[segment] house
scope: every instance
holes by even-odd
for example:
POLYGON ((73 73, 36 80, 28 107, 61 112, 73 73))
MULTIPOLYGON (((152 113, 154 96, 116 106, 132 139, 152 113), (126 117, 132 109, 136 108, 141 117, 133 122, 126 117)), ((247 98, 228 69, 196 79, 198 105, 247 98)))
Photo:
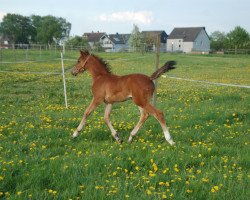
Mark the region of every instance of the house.
POLYGON ((200 52, 204 53, 210 51, 210 42, 209 37, 205 29, 205 27, 183 27, 181 28, 174 28, 172 32, 170 34, 167 40, 167 51, 170 52, 182 52, 186 53, 195 52, 200 52))
POLYGON ((155 51, 156 47, 155 46, 156 40, 157 42, 157 37, 160 36, 160 51, 162 52, 166 52, 166 48, 167 38, 168 36, 165 31, 161 30, 157 31, 142 31, 142 34, 145 40, 145 43, 146 47, 145 47, 147 51, 155 51))
POLYGON ((100 38, 107 33, 103 32, 98 32, 100 31, 96 32, 93 32, 93 31, 89 33, 84 33, 83 36, 88 42, 88 43, 91 48, 91 49, 96 48, 94 47, 100 43, 100 38))
POLYGON ((118 33, 114 34, 106 34, 101 37, 100 40, 102 46, 105 50, 107 52, 112 52, 127 51, 128 49, 128 42, 130 35, 131 34, 121 34, 118 33))

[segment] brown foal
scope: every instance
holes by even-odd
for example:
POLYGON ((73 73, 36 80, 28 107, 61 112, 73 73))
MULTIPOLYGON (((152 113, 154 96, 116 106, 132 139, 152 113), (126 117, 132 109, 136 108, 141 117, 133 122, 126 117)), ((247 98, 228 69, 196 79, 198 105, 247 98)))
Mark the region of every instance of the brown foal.
POLYGON ((174 142, 168 130, 164 117, 163 112, 157 109, 150 103, 155 87, 153 81, 169 70, 174 69, 175 61, 169 61, 165 63, 162 67, 154 72, 150 77, 142 74, 131 74, 123 76, 119 76, 112 73, 111 72, 109 67, 105 61, 98 57, 89 53, 88 51, 80 51, 80 56, 77 63, 72 70, 72 74, 76 76, 78 73, 82 73, 86 70, 91 74, 93 81, 92 88, 93 98, 90 104, 86 110, 81 121, 79 125, 73 134, 73 137, 77 137, 79 133, 82 129, 86 122, 86 119, 97 106, 104 102, 106 105, 104 117, 105 122, 111 131, 114 138, 117 142, 123 142, 118 136, 116 131, 113 127, 110 121, 110 116, 112 104, 117 102, 121 102, 131 98, 134 103, 138 106, 141 114, 139 121, 130 134, 128 142, 132 142, 133 137, 135 136, 139 129, 149 116, 149 114, 153 115, 159 122, 163 130, 165 138, 170 144, 170 145, 174 145, 174 142))

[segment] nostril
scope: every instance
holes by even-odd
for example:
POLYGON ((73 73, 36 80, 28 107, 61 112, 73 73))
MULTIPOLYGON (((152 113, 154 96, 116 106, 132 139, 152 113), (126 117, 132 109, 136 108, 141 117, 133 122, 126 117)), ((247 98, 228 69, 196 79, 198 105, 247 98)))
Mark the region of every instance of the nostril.
POLYGON ((77 73, 73 70, 71 72, 72 75, 76 76, 77 73))

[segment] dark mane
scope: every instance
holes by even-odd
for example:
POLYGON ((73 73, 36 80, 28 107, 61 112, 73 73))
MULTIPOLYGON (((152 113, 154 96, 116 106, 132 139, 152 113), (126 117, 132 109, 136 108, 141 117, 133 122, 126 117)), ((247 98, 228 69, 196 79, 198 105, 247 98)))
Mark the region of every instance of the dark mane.
POLYGON ((108 73, 112 73, 111 67, 110 66, 108 62, 98 56, 94 54, 92 54, 87 50, 82 51, 86 54, 91 55, 97 59, 98 60, 99 60, 102 65, 103 63, 103 65, 108 73))
POLYGON ((102 63, 108 73, 111 73, 112 71, 108 62, 101 58, 96 55, 92 54, 92 56, 93 56, 102 63))

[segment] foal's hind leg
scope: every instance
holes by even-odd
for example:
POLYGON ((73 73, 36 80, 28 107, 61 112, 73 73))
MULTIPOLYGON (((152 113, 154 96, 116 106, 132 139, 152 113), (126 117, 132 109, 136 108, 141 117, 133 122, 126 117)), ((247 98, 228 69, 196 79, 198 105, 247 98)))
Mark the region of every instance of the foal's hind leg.
POLYGON ((142 125, 147 119, 149 116, 149 115, 143 108, 139 107, 140 112, 141 114, 140 119, 139 121, 130 134, 130 136, 128 140, 129 143, 131 143, 133 138, 136 134, 142 125))
POLYGON ((107 125, 111 131, 112 135, 117 142, 122 143, 122 141, 118 136, 117 132, 116 131, 113 127, 110 120, 110 115, 112 107, 112 104, 107 104, 105 109, 104 120, 107 125))
POLYGON ((144 108, 144 109, 155 117, 160 123, 164 133, 165 139, 171 144, 169 145, 174 145, 175 143, 172 138, 170 134, 166 125, 166 124, 163 112, 160 111, 150 104, 147 104, 144 108))
POLYGON ((100 102, 95 100, 94 98, 88 107, 85 111, 82 119, 79 125, 75 131, 74 132, 72 136, 74 138, 78 136, 80 131, 81 131, 86 122, 87 117, 91 114, 91 113, 100 103, 100 102))

